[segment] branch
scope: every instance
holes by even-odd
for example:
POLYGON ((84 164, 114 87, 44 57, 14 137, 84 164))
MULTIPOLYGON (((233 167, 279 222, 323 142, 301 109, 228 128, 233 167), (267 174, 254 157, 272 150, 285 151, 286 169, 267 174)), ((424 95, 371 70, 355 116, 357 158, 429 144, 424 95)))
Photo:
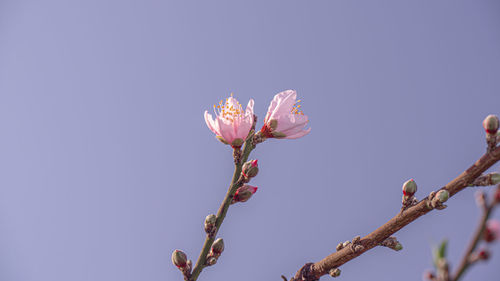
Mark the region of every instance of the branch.
MULTIPOLYGON (((475 231, 472 239, 467 247, 467 249, 456 271, 455 276, 450 280, 457 281, 469 267, 471 265, 474 263, 471 259, 475 250, 480 242, 488 220, 496 204, 495 198, 489 205, 486 201, 484 197, 479 199, 483 202, 481 202, 482 212, 479 223, 475 231)), ((500 190, 500 185, 496 188, 500 190)))
POLYGON ((216 217, 216 221, 214 230, 209 234, 207 234, 206 238, 199 256, 195 266, 191 275, 189 279, 191 281, 196 281, 203 268, 207 266, 207 258, 210 249, 215 239, 217 233, 225 217, 230 206, 234 195, 236 191, 242 184, 240 177, 242 170, 242 166, 244 162, 248 159, 250 152, 256 147, 253 143, 253 136, 246 139, 243 149, 243 152, 235 158, 241 157, 239 161, 235 161, 235 167, 231 183, 229 188, 224 199, 219 208, 216 217))
MULTIPOLYGON (((418 218, 428 213, 434 208, 442 209, 432 204, 433 198, 429 197, 406 209, 401 212, 386 223, 371 233, 359 240, 356 246, 362 247, 343 247, 316 263, 309 263, 302 267, 296 274, 293 280, 299 280, 310 281, 317 280, 331 270, 359 256, 365 252, 375 247, 395 233, 418 218)), ((469 168, 439 190, 448 190, 450 197, 464 189, 468 186, 485 171, 500 160, 500 147, 492 148, 469 168)))

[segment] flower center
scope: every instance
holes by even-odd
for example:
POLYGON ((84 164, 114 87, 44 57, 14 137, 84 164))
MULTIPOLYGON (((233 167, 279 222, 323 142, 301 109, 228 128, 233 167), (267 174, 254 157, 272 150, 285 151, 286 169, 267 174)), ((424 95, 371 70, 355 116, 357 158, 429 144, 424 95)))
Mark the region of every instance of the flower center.
POLYGON ((223 104, 223 100, 220 101, 218 105, 214 105, 214 111, 217 116, 220 116, 225 119, 233 123, 235 119, 243 117, 244 113, 244 112, 241 105, 237 100, 233 98, 233 94, 231 92, 231 97, 226 99, 224 103, 223 104))
POLYGON ((301 105, 297 103, 301 102, 301 100, 297 100, 293 107, 292 108, 291 113, 299 115, 304 115, 304 114, 300 109, 301 105))

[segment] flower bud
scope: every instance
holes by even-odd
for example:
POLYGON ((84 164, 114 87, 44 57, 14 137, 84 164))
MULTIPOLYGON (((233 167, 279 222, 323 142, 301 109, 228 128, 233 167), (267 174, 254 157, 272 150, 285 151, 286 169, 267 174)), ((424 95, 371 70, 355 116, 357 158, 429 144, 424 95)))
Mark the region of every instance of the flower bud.
POLYGON ((423 277, 425 280, 435 280, 436 277, 433 272, 429 271, 425 271, 427 272, 424 272, 423 277))
POLYGON ((204 228, 206 233, 210 235, 214 234, 215 232, 216 216, 213 214, 209 214, 211 215, 206 216, 204 224, 204 228))
POLYGON ((340 276, 341 272, 342 271, 338 268, 332 268, 331 270, 330 268, 329 275, 332 277, 336 277, 340 276))
POLYGON ((213 257, 209 257, 206 262, 206 263, 208 266, 212 266, 212 265, 216 264, 217 260, 217 258, 212 256, 213 257))
POLYGON ((403 249, 403 248, 402 244, 398 242, 394 247, 394 250, 399 251, 403 249))
POLYGON ((500 183, 500 173, 494 172, 492 173, 491 174, 491 185, 495 185, 500 183))
POLYGON ((233 204, 237 202, 245 202, 249 200, 256 191, 257 191, 258 187, 253 186, 245 184, 236 191, 233 198, 232 203, 233 204))
POLYGON ((490 258, 491 254, 489 251, 490 250, 485 249, 481 249, 478 253, 477 255, 480 260, 488 260, 490 258))
POLYGON ((242 174, 247 178, 251 178, 255 177, 258 173, 259 169, 258 170, 258 165, 257 160, 252 160, 245 162, 242 167, 242 174))
POLYGON ((439 190, 436 195, 435 195, 438 200, 442 203, 446 202, 449 198, 449 192, 447 190, 443 189, 441 190, 439 190))
POLYGON ((485 228, 483 232, 483 240, 488 243, 494 242, 495 241, 500 238, 500 221, 492 219, 491 219, 486 222, 485 228))
POLYGON ((187 257, 185 253, 179 250, 175 250, 172 254, 172 262, 175 266, 179 268, 183 268, 186 266, 187 262, 187 257))
POLYGON ((499 126, 499 120, 497 116, 495 115, 489 115, 484 119, 483 124, 483 126, 486 132, 487 133, 493 135, 497 133, 499 126))
POLYGON ((216 239, 212 245, 212 246, 211 250, 214 254, 219 255, 224 251, 224 243, 222 238, 218 238, 217 241, 216 239))
POLYGON ((405 196, 410 196, 410 197, 414 195, 415 194, 417 190, 417 186, 414 180, 413 179, 409 179, 411 180, 406 181, 403 185, 402 189, 405 196))
POLYGON ((213 214, 209 214, 211 215, 207 215, 205 219, 205 225, 215 225, 216 221, 216 216, 213 214))

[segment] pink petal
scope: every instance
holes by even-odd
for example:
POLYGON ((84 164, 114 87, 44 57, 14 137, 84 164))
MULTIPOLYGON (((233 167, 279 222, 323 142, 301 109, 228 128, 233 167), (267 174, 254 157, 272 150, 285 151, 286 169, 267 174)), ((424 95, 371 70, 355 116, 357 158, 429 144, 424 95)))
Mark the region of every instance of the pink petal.
POLYGON ((296 139, 304 136, 310 132, 311 130, 311 128, 307 128, 309 129, 303 130, 295 134, 289 135, 288 135, 284 138, 289 139, 296 139))
POLYGON ((266 122, 272 119, 276 119, 278 115, 290 113, 295 103, 296 97, 296 91, 292 90, 286 90, 275 95, 272 102, 271 102, 266 115, 265 122, 266 122))
POLYGON ((211 114, 208 113, 208 111, 205 111, 204 116, 206 123, 210 130, 216 134, 218 134, 217 131, 216 129, 215 131, 214 121, 211 114))

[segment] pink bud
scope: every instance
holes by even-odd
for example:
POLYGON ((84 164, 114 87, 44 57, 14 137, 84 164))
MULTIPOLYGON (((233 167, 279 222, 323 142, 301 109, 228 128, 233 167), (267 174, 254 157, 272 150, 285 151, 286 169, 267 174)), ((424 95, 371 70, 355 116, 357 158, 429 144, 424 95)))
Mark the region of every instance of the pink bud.
POLYGON ((486 222, 486 225, 483 234, 483 240, 488 243, 490 243, 496 241, 499 237, 500 239, 500 221, 491 219, 486 222))
POLYGON ((497 116, 495 115, 489 115, 484 119, 483 124, 483 126, 486 132, 489 134, 493 135, 497 133, 499 126, 499 120, 497 116))
POLYGON ((257 191, 258 187, 253 186, 245 184, 237 190, 233 197, 232 204, 236 203, 237 202, 245 202, 249 200, 256 191, 257 191))
POLYGON ((488 251, 490 250, 485 249, 481 249, 478 253, 478 258, 481 260, 488 260, 491 255, 492 254, 488 251))
POLYGON ((179 268, 184 268, 187 264, 187 257, 185 253, 179 250, 175 250, 172 254, 172 263, 179 268))
POLYGON ((258 161, 256 160, 252 160, 245 162, 242 167, 242 173, 245 178, 249 179, 254 177, 258 174, 259 170, 258 165, 258 161))

